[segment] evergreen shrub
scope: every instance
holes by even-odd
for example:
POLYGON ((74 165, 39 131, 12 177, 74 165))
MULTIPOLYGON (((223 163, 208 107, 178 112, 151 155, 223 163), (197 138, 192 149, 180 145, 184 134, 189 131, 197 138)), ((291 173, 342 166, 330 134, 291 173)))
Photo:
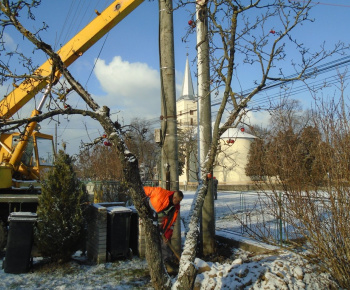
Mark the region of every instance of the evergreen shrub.
POLYGON ((81 247, 84 242, 86 230, 84 215, 84 208, 86 208, 87 198, 87 193, 75 174, 73 167, 74 160, 67 154, 64 151, 60 150, 53 167, 45 176, 42 181, 42 191, 39 197, 39 203, 37 211, 38 217, 38 221, 35 233, 35 237, 39 252, 45 257, 49 257, 54 262, 65 262, 71 259, 72 254, 76 252, 81 247))

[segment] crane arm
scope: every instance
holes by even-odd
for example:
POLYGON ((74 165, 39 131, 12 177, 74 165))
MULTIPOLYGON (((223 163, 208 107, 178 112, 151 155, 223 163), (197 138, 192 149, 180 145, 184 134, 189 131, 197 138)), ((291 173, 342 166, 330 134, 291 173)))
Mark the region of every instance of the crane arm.
MULTIPOLYGON (((70 65, 117 24, 127 16, 131 12, 143 2, 143 0, 118 0, 115 1, 101 13, 96 13, 99 15, 62 47, 57 53, 66 67, 70 65)), ((53 66, 52 60, 50 58, 34 72, 34 75, 39 75, 44 78, 38 79, 30 79, 24 81, 0 102, 0 118, 8 119, 12 116, 30 100, 42 89, 48 84, 53 66)), ((55 74, 57 79, 61 75, 56 70, 55 74)))

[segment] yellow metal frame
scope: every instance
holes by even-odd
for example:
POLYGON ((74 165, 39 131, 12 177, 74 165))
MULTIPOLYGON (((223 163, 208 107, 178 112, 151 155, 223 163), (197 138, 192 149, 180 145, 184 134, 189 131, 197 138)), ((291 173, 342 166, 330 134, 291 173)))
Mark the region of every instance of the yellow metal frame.
MULTIPOLYGON (((23 136, 20 136, 21 133, 3 134, 1 140, 2 144, 0 147, 0 152, 1 156, 0 157, 3 161, 0 165, 5 166, 9 166, 13 170, 20 173, 25 176, 29 179, 39 179, 40 173, 44 168, 48 168, 52 166, 40 165, 39 154, 37 150, 37 138, 41 138, 51 140, 53 143, 53 136, 35 131, 30 133, 32 137, 33 135, 33 139, 35 151, 35 166, 28 167, 21 162, 21 158, 23 154, 24 148, 20 156, 16 156, 15 161, 16 159, 16 164, 11 163, 11 159, 14 159, 15 154, 11 153, 16 150, 18 146, 23 144, 27 145, 28 140, 25 142, 23 142, 23 136), (15 148, 12 148, 12 142, 15 137, 22 139, 15 148)), ((4 177, 0 174, 2 180, 4 177)))
MULTIPOLYGON (((123 19, 138 6, 144 1, 142 0, 119 0, 114 2, 101 13, 75 36, 60 49, 57 52, 67 68, 71 64, 123 19)), ((8 119, 20 109, 42 89, 47 85, 48 79, 41 80, 31 79, 30 81, 26 80, 23 82, 6 97, 0 102, 0 118, 8 119)), ((45 77, 51 76, 52 71, 52 61, 49 59, 33 73, 45 77)), ((55 73, 59 79, 59 74, 57 70, 55 73)))
MULTIPOLYGON (((60 49, 57 53, 66 67, 73 63, 77 59, 93 45, 131 12, 143 2, 143 0, 119 0, 114 2, 101 13, 96 12, 98 16, 92 21, 60 49)), ((46 87, 49 81, 49 76, 54 73, 57 80, 60 76, 60 72, 57 70, 53 72, 52 59, 49 59, 36 70, 33 74, 43 76, 40 80, 32 78, 26 79, 7 96, 0 101, 0 118, 7 119, 11 117, 29 101, 41 90, 46 87)), ((6 161, 7 166, 3 167, 3 172, 8 173, 7 165, 11 167, 13 171, 20 173, 28 178, 39 179, 39 172, 46 166, 40 166, 38 162, 36 167, 28 167, 21 163, 21 158, 26 147, 30 136, 41 133, 33 131, 38 123, 32 121, 26 128, 21 140, 16 147, 9 149, 12 145, 8 146, 8 144, 0 143, 0 162, 6 161)), ((31 117, 41 113, 36 110, 34 110, 31 117)), ((47 135, 46 139, 52 139, 52 136, 47 135)), ((35 150, 37 151, 37 147, 34 143, 35 150)))

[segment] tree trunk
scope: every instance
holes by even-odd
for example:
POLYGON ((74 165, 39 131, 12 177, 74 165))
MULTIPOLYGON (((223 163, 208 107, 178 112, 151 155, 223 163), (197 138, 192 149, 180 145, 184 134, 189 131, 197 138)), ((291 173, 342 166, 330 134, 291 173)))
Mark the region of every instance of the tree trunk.
POLYGON ((145 196, 139 172, 138 163, 136 158, 132 153, 125 154, 126 150, 125 145, 122 140, 119 140, 117 144, 118 149, 123 165, 126 180, 130 189, 129 191, 137 211, 145 228, 146 242, 146 257, 149 267, 152 284, 155 289, 170 289, 171 285, 170 278, 166 271, 162 258, 160 237, 158 227, 154 225, 149 217, 148 209, 144 206, 144 200, 145 196))
POLYGON ((197 252, 196 252, 199 235, 199 227, 201 212, 203 204, 207 189, 207 181, 203 181, 205 182, 198 188, 196 193, 194 197, 193 203, 189 214, 190 220, 185 223, 188 224, 188 230, 184 247, 181 257, 178 278, 173 287, 176 289, 192 289, 194 284, 197 272, 194 263, 196 256, 197 252))
MULTIPOLYGON (((172 1, 168 0, 159 0, 159 21, 160 28, 159 32, 160 60, 161 90, 162 132, 163 136, 162 149, 162 187, 171 190, 179 190, 178 175, 178 152, 177 129, 176 106, 175 70, 174 51, 173 20, 172 1), (169 178, 165 178, 165 176, 169 176, 169 178), (167 182, 164 184, 164 179, 167 182)), ((180 215, 179 213, 175 226, 171 242, 177 252, 181 253, 181 238, 180 215)))
MULTIPOLYGON (((203 170, 203 163, 208 152, 212 141, 211 122, 211 107, 210 84, 209 53, 208 26, 208 20, 206 3, 205 5, 196 4, 197 13, 197 30, 198 62, 198 99, 200 110, 200 131, 199 135, 200 141, 200 153, 199 153, 202 170, 203 170)), ((202 211, 201 226, 201 250, 203 255, 209 255, 215 253, 215 225, 214 202, 212 182, 211 177, 209 180, 209 184, 202 211)), ((207 173, 212 175, 212 170, 209 170, 203 174, 207 173)))

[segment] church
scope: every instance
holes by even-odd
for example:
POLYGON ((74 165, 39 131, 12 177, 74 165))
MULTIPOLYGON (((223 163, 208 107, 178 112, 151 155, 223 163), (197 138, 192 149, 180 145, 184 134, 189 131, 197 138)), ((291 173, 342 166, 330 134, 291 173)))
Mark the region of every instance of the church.
MULTIPOLYGON (((188 57, 187 57, 182 87, 181 96, 176 100, 177 113, 178 135, 182 142, 179 142, 179 155, 185 156, 183 161, 184 165, 183 173, 179 177, 179 181, 180 187, 193 186, 197 185, 198 178, 197 143, 198 145, 197 135, 198 130, 197 99, 194 90, 188 57)), ((218 180, 219 188, 224 189, 229 189, 233 187, 249 185, 253 183, 250 177, 245 174, 245 167, 248 161, 248 154, 250 145, 256 137, 250 134, 246 133, 244 127, 239 128, 230 128, 221 136, 219 144, 218 152, 213 172, 214 177, 218 180)))

